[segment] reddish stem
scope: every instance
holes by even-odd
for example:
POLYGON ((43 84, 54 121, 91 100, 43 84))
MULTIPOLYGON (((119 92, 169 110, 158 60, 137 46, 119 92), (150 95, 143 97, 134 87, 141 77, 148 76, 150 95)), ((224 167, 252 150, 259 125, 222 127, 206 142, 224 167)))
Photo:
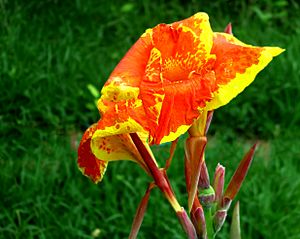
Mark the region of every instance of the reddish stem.
POLYGON ((129 237, 129 239, 134 239, 136 238, 141 225, 144 217, 145 212, 147 208, 151 190, 155 187, 155 185, 152 181, 152 183, 150 183, 140 203, 136 212, 129 237))
POLYGON ((144 144, 136 133, 131 133, 130 135, 132 139, 143 159, 145 163, 149 169, 155 182, 155 183, 164 194, 171 204, 175 211, 180 211, 181 209, 180 205, 178 203, 170 186, 163 172, 159 169, 151 155, 147 149, 144 144))
POLYGON ((171 164, 177 145, 178 141, 179 138, 175 139, 177 140, 172 141, 170 149, 170 155, 166 162, 164 169, 167 171, 171 164))
POLYGON ((147 149, 144 144, 136 133, 131 133, 130 135, 134 143, 142 157, 145 163, 149 169, 156 184, 163 193, 168 200, 175 211, 180 222, 189 239, 196 239, 197 237, 196 231, 192 223, 186 213, 184 209, 179 204, 174 194, 164 169, 162 170, 159 169, 151 155, 147 149))

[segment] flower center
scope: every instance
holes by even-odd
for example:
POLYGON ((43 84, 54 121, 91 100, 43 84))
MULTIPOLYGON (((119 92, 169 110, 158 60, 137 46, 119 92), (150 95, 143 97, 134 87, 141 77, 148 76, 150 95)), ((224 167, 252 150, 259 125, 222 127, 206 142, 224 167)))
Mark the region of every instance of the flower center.
POLYGON ((162 74, 164 79, 173 82, 180 82, 188 80, 188 77, 190 73, 191 69, 186 65, 187 60, 185 61, 182 60, 177 58, 178 59, 172 57, 165 59, 165 61, 162 68, 162 74))

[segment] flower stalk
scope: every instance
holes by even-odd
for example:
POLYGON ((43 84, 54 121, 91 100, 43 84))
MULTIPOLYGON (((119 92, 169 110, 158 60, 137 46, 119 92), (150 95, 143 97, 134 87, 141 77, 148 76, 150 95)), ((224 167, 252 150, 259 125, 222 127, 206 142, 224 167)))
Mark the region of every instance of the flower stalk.
POLYGON ((136 238, 143 220, 144 216, 145 213, 147 208, 150 195, 150 193, 155 186, 156 185, 152 182, 151 182, 148 187, 137 209, 132 225, 131 231, 129 236, 128 239, 134 239, 136 238))
POLYGON ((136 133, 131 133, 130 135, 133 141, 145 162, 151 173, 157 187, 160 189, 175 211, 180 222, 189 239, 197 239, 196 231, 191 221, 187 215, 183 207, 180 206, 175 196, 168 179, 166 173, 165 169, 159 169, 148 150, 147 149, 139 137, 136 133))

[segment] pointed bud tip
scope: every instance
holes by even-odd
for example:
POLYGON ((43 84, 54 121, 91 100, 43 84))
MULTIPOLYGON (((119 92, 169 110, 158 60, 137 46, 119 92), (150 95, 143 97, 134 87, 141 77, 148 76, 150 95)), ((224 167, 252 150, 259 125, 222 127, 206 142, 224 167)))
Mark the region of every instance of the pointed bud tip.
POLYGON ((224 30, 225 33, 233 35, 232 29, 232 25, 230 21, 224 30))
POLYGON ((216 167, 215 172, 225 172, 225 168, 222 164, 218 163, 216 167))

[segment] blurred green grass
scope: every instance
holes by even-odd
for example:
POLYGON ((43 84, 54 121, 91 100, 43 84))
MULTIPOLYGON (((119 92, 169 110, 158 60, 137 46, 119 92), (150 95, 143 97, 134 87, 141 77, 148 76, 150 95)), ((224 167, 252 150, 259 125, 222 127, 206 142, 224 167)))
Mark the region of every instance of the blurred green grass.
MULTIPOLYGON (((70 141, 80 137, 80 132, 98 119, 97 109, 92 107, 94 99, 87 86, 91 84, 100 90, 111 71, 128 49, 145 30, 161 22, 172 22, 189 16, 198 11, 209 12, 213 29, 221 32, 228 21, 232 21, 234 33, 240 39, 248 43, 260 45, 274 45, 286 48, 286 52, 271 63, 258 77, 252 85, 228 105, 216 112, 210 133, 211 137, 207 155, 211 172, 219 160, 225 165, 229 179, 237 162, 250 145, 244 138, 261 139, 261 146, 246 182, 239 195, 242 216, 243 238, 300 238, 300 231, 297 226, 300 218, 299 165, 300 86, 299 41, 300 33, 299 4, 294 0, 232 1, 172 1, 168 2, 155 0, 135 1, 89 1, 78 0, 12 1, 0 0, 0 93, 0 238, 92 238, 91 233, 97 228, 101 229, 100 238, 127 238, 135 209, 146 187, 149 180, 137 166, 128 162, 112 163, 102 184, 96 186, 82 176, 76 166, 76 154, 70 141)), ((148 211, 140 233, 140 238, 159 238, 163 234, 167 238, 185 238, 173 212, 156 189, 151 197, 148 211)), ((183 155, 180 149, 169 173, 180 202, 186 202, 182 164, 183 155)), ((167 158, 167 148, 163 147, 153 149, 163 158, 167 158)), ((227 238, 229 226, 225 226, 219 238, 227 238)))

